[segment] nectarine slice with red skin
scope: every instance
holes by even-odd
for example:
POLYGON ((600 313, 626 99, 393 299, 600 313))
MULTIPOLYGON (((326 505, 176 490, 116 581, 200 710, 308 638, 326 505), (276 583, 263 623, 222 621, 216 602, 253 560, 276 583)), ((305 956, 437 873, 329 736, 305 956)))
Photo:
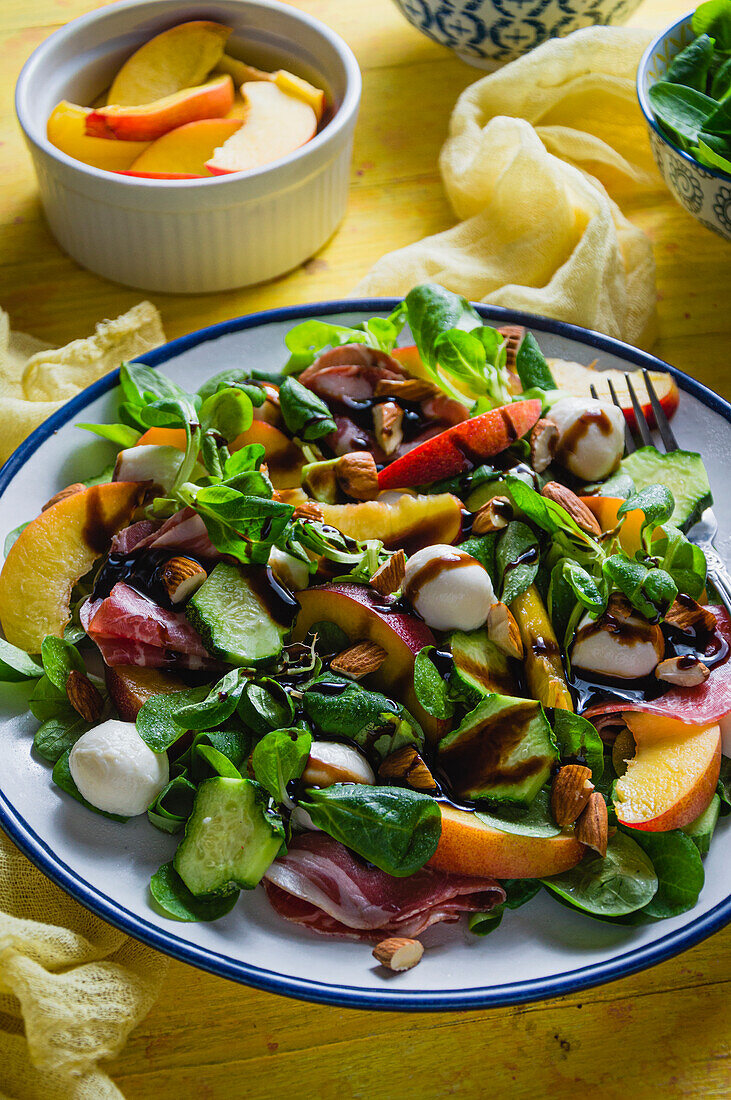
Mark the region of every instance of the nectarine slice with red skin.
MULTIPOLYGON (((591 397, 590 386, 595 386, 599 400, 613 401, 608 385, 611 380, 622 405, 622 410, 630 427, 636 426, 636 420, 623 372, 615 370, 599 371, 591 367, 561 360, 555 360, 550 363, 550 369, 558 388, 576 396, 591 397)), ((670 419, 677 409, 679 401, 679 389, 670 373, 650 371, 650 378, 666 416, 670 419)), ((632 374, 632 382, 645 416, 651 429, 656 426, 654 414, 642 375, 639 371, 632 374)))
POLYGON ((153 141, 177 127, 197 120, 224 117, 233 105, 234 93, 231 78, 225 74, 198 86, 190 88, 145 105, 124 107, 112 105, 91 111, 86 118, 86 135, 95 137, 114 140, 153 141))
POLYGON ((463 811, 446 804, 440 804, 442 819, 442 831, 436 851, 427 864, 448 873, 478 876, 493 876, 499 879, 548 877, 570 869, 580 861, 586 849, 570 832, 548 837, 528 835, 501 831, 481 821, 476 814, 463 811))
POLYGON ((243 99, 248 108, 242 128, 219 147, 206 165, 212 174, 217 175, 249 170, 268 164, 293 152, 315 136, 317 128, 317 116, 311 106, 298 96, 291 94, 272 82, 258 81, 244 84, 241 90, 243 99))
POLYGON ((87 488, 61 500, 36 517, 21 533, 10 550, 0 574, 0 619, 7 641, 31 653, 38 653, 45 635, 61 636, 70 618, 69 603, 73 587, 92 567, 96 559, 108 550, 113 535, 127 524, 140 498, 142 487, 135 482, 112 482, 87 488))
POLYGON ((211 118, 202 119, 179 126, 160 137, 147 148, 131 167, 131 172, 171 178, 167 174, 186 174, 191 177, 212 175, 205 166, 217 147, 240 129, 242 123, 239 119, 211 118))
POLYGON ((499 407, 462 422, 419 445, 379 472, 379 488, 394 489, 426 484, 462 473, 501 452, 526 434, 541 416, 541 400, 531 399, 499 407))
POLYGON ((127 59, 115 76, 106 103, 122 106, 137 106, 146 104, 202 83, 221 58, 232 29, 217 22, 202 20, 195 20, 175 25, 148 40, 127 59))
POLYGON ((47 135, 49 142, 62 152, 79 161, 93 167, 112 172, 119 172, 129 169, 135 161, 149 146, 148 142, 119 141, 111 142, 101 138, 86 136, 86 123, 90 110, 67 101, 61 101, 54 108, 47 122, 47 135))
POLYGON ((721 732, 719 724, 705 727, 688 726, 679 720, 644 712, 625 712, 624 718, 635 738, 637 749, 636 756, 629 761, 626 773, 616 781, 614 792, 614 802, 618 820, 633 829, 657 832, 681 828, 697 818, 709 805, 717 786, 721 760, 721 732))
POLYGON ((443 732, 439 723, 424 711, 416 697, 413 684, 413 672, 416 655, 424 646, 435 645, 434 636, 425 623, 412 615, 391 610, 392 600, 363 585, 348 583, 339 583, 320 587, 312 587, 295 593, 301 607, 295 624, 293 639, 300 642, 314 624, 324 621, 338 625, 352 642, 370 640, 381 646, 388 655, 378 671, 367 678, 374 687, 402 701, 422 725, 427 736, 434 740, 443 732))
POLYGON ((462 503, 451 494, 440 494, 429 496, 414 496, 403 494, 398 501, 388 503, 378 500, 342 505, 321 505, 325 523, 332 525, 344 534, 361 541, 380 539, 389 550, 403 548, 409 556, 425 546, 454 543, 459 536, 462 526, 462 503))

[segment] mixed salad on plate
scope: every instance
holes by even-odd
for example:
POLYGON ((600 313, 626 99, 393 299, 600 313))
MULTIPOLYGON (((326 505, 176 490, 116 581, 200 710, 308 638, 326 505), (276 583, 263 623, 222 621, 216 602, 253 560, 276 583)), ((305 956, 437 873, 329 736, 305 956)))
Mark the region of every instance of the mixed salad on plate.
MULTIPOLYGON (((179 838, 173 857, 151 878, 151 904, 170 918, 209 921, 229 913, 242 891, 262 885, 276 913, 315 932, 376 942, 376 959, 395 970, 421 958, 420 932, 468 913, 470 931, 483 936, 545 887, 558 901, 599 919, 631 924, 677 915, 694 906, 704 881, 703 863, 720 815, 731 813, 731 761, 722 755, 722 727, 731 712, 731 620, 706 589, 706 561, 685 533, 712 499, 702 457, 688 450, 665 454, 648 445, 623 458, 625 421, 634 414, 604 398, 613 373, 546 358, 530 331, 487 326, 466 301, 434 285, 417 286, 388 318, 371 317, 352 327, 309 319, 289 331, 283 371, 275 377, 244 361, 187 393, 163 374, 138 363, 122 365, 118 423, 78 425, 117 445, 114 467, 59 492, 36 518, 9 536, 0 581, 0 679, 34 681, 29 707, 40 724, 32 746, 64 793, 117 822, 146 813, 152 826, 179 838), (407 323, 415 344, 397 346, 407 323)), ((652 378, 667 416, 678 406, 678 389, 669 375, 652 378)))

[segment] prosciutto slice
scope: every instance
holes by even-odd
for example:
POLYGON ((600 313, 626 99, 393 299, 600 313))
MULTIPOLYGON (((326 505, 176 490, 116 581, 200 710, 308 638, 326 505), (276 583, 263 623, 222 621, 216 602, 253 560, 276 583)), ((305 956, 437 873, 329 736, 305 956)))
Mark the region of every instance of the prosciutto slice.
POLYGON ((147 520, 143 520, 124 528, 113 537, 110 549, 110 553, 129 553, 134 549, 145 539, 158 530, 159 524, 147 520))
POLYGON ((166 549, 183 551, 197 558, 214 561, 220 560, 223 555, 212 545, 203 519, 192 508, 186 507, 167 519, 163 525, 137 542, 133 549, 166 549))
POLYGON ((710 675, 704 684, 693 687, 674 687, 657 699, 632 703, 624 701, 609 702, 590 707, 583 715, 591 721, 597 716, 626 711, 644 711, 677 719, 690 725, 708 726, 718 722, 731 711, 731 630, 731 618, 723 606, 709 606, 716 618, 718 632, 726 648, 726 659, 711 669, 710 675))
POLYGON ((190 669, 215 669, 219 664, 209 657, 200 637, 181 612, 173 612, 161 607, 123 582, 117 582, 106 599, 87 602, 81 610, 80 617, 87 634, 98 646, 107 665, 134 664, 149 667, 182 667, 190 669))
POLYGON ((294 839, 285 855, 275 860, 263 878, 269 901, 280 916, 325 935, 338 935, 352 939, 379 940, 388 934, 416 936, 435 923, 456 921, 463 912, 488 911, 505 900, 504 890, 494 879, 450 874, 426 867, 408 878, 396 878, 360 860, 341 844, 323 833, 308 832, 294 839))

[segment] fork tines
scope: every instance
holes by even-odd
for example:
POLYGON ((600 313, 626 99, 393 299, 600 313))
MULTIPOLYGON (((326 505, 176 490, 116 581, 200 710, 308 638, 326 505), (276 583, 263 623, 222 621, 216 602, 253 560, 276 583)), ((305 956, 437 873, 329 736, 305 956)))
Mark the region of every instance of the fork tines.
MULTIPOLYGON (((648 371, 643 369, 643 376, 656 426, 666 450, 670 452, 678 449, 678 444, 656 391, 648 371)), ((625 372, 625 379, 634 414, 637 429, 642 445, 651 446, 653 442, 648 422, 632 381, 630 373, 625 372)), ((637 444, 627 422, 625 420, 625 448, 628 455, 636 449, 637 444)), ((608 388, 613 402, 618 408, 623 409, 611 379, 607 379, 608 388)), ((598 399, 598 392, 592 383, 590 390, 592 397, 598 399)))

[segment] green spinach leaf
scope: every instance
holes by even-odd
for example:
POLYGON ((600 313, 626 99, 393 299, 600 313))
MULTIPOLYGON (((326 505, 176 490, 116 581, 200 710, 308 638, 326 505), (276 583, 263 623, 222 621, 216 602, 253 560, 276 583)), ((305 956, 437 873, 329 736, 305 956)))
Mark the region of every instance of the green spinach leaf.
POLYGON ((454 704, 450 696, 449 687, 428 655, 434 650, 434 646, 426 646, 420 650, 415 659, 413 678, 414 682, 414 689, 420 704, 429 714, 439 719, 449 719, 454 713, 454 704))
POLYGON ((266 734, 253 749, 252 764, 256 780, 265 788, 276 802, 280 803, 285 799, 287 784, 301 776, 307 764, 312 742, 311 734, 307 731, 295 727, 288 729, 278 729, 266 734))
POLYGON ((618 832, 609 841, 606 858, 590 850, 576 867, 541 881, 548 889, 570 905, 600 918, 619 917, 645 908, 657 892, 658 880, 652 862, 634 840, 622 832, 618 832))
POLYGON ((336 426, 330 410, 323 400, 312 391, 293 378, 287 378, 280 388, 279 394, 281 411, 286 425, 290 433, 306 441, 314 441, 334 431, 336 426))
POLYGON ((24 651, 12 645, 4 639, 0 638, 0 682, 20 682, 40 678, 44 673, 43 667, 24 651))
POLYGON ((558 745, 562 762, 580 762, 590 768, 594 782, 601 778, 604 770, 604 754, 603 743, 593 724, 580 715, 561 709, 555 709, 553 717, 553 730, 555 739, 558 745))
POLYGON ((175 870, 172 862, 163 865, 152 877, 150 884, 150 891, 154 901, 163 915, 181 921, 207 922, 219 919, 231 911, 239 896, 239 891, 235 890, 226 895, 207 898, 193 895, 175 870))
POLYGON ((496 544, 495 563, 500 585, 501 601, 508 605, 527 590, 535 580, 540 560, 538 541, 533 531, 525 524, 519 521, 511 521, 499 537, 496 544))
MULTIPOLYGON (((696 903, 704 882, 704 871, 700 853, 690 837, 678 830, 666 832, 650 832, 631 830, 631 839, 640 846, 652 863, 658 880, 657 891, 649 902, 643 906, 643 912, 650 917, 661 919, 678 915, 691 909, 696 903)), ((627 835, 630 831, 622 828, 627 835)))

